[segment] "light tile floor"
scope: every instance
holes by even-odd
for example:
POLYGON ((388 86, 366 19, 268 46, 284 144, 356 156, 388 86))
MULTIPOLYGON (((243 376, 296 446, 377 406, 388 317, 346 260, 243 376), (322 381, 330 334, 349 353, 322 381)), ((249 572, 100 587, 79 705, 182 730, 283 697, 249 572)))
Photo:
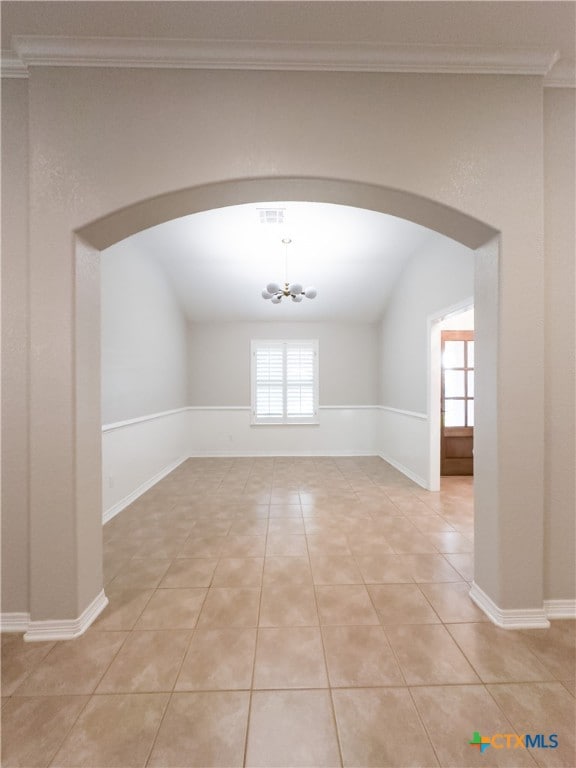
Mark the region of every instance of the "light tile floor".
POLYGON ((378 458, 282 458, 274 459, 190 459, 104 527, 105 581, 110 605, 84 636, 71 642, 24 644, 20 635, 2 636, 2 767, 67 766, 92 768, 226 766, 419 766, 575 766, 574 622, 556 621, 549 630, 503 631, 490 624, 467 596, 472 575, 473 497, 471 478, 444 478, 440 494, 426 493, 378 458), (483 754, 468 744, 475 730, 487 736, 497 733, 558 733, 558 749, 491 749, 483 754))

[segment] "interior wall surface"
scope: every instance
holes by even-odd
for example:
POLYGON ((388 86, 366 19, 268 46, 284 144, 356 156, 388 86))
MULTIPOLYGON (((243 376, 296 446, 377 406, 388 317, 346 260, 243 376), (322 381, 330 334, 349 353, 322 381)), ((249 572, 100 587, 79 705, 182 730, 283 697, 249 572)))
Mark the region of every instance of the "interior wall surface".
POLYGON ((28 574, 29 570, 28 547, 29 459, 28 425, 28 398, 29 380, 28 371, 28 170, 28 90, 26 80, 2 81, 2 161, 1 165, 2 205, 1 210, 2 298, 2 405, 1 412, 2 434, 2 494, 1 609, 3 613, 28 613, 28 574))
MULTIPOLYGON (((31 544, 31 559, 37 564, 31 589, 31 610, 36 616, 75 615, 69 587, 74 575, 67 557, 74 514, 73 494, 69 493, 74 465, 74 361, 71 353, 74 328, 74 251, 71 234, 91 222, 146 198, 230 179, 298 177, 347 180, 396 189, 452 207, 504 233, 499 278, 500 303, 498 396, 499 400, 498 451, 503 480, 497 492, 502 527, 501 552, 489 554, 499 571, 498 588, 492 599, 504 607, 539 607, 542 597, 541 548, 543 491, 544 267, 542 249, 542 82, 536 77, 283 72, 190 71, 34 67, 29 80, 30 145, 31 373, 31 524, 36 531, 31 544), (59 541, 57 562, 46 539, 59 541)), ((85 428, 100 429, 98 412, 86 418, 85 428)))
POLYGON ((101 311, 102 383, 102 424, 109 424, 187 406, 187 336, 188 328, 184 313, 163 268, 153 257, 138 250, 129 239, 101 252, 101 285, 102 307, 101 311))
POLYGON ((474 289, 474 252, 459 243, 446 238, 443 242, 432 241, 429 247, 419 250, 405 265, 396 282, 381 323, 380 378, 381 388, 380 401, 382 405, 426 414, 428 379, 427 367, 428 333, 428 320, 431 315, 473 297, 474 289))
POLYGON ((576 594, 576 374, 576 229, 575 225, 576 205, 576 155, 576 91, 572 89, 546 89, 544 102, 545 156, 545 223, 546 291, 545 424, 545 599, 576 599, 576 594))
MULTIPOLYGON (((251 406, 251 356, 250 345, 252 339, 317 339, 319 343, 319 405, 376 405, 378 396, 378 329, 376 324, 332 322, 305 323, 299 322, 259 322, 255 323, 191 323, 189 327, 189 404, 193 406, 251 406)), ((272 313, 276 307, 270 306, 272 313)))

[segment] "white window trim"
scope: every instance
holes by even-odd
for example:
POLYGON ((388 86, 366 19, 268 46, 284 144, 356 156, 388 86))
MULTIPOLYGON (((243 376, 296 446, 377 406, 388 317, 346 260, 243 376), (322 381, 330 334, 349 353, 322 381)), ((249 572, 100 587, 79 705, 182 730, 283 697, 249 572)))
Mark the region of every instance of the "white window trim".
MULTIPOLYGON (((251 344, 251 426, 280 426, 319 425, 319 364, 318 339, 252 339, 251 344), (257 417, 256 412, 256 351, 258 347, 279 344, 304 344, 312 346, 314 355, 314 384, 313 393, 314 403, 313 416, 307 418, 282 416, 283 417, 257 417)), ((284 380, 284 397, 286 394, 286 380, 284 380)))

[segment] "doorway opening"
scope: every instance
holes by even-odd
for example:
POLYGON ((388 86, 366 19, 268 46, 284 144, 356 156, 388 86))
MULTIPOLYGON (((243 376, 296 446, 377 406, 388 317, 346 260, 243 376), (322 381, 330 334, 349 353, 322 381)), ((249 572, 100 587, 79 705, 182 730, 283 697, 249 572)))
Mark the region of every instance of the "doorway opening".
POLYGON ((473 475, 474 379, 474 298, 470 298, 460 303, 443 309, 431 316, 428 322, 429 350, 428 367, 428 386, 429 394, 428 407, 429 429, 429 491, 440 491, 440 476, 459 475, 473 475))

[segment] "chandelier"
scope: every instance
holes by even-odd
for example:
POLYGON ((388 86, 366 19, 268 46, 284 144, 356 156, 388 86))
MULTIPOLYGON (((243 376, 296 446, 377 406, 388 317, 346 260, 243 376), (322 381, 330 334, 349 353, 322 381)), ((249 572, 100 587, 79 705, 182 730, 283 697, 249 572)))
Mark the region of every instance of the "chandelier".
POLYGON ((317 294, 316 288, 310 287, 304 289, 302 285, 298 283, 289 283, 287 275, 287 259, 288 245, 292 242, 290 238, 283 238, 282 242, 285 248, 285 281, 283 289, 278 283, 269 283, 260 295, 266 300, 270 300, 274 304, 279 304, 284 297, 291 297, 293 302, 297 303, 302 301, 304 297, 311 299, 315 298, 317 294))

